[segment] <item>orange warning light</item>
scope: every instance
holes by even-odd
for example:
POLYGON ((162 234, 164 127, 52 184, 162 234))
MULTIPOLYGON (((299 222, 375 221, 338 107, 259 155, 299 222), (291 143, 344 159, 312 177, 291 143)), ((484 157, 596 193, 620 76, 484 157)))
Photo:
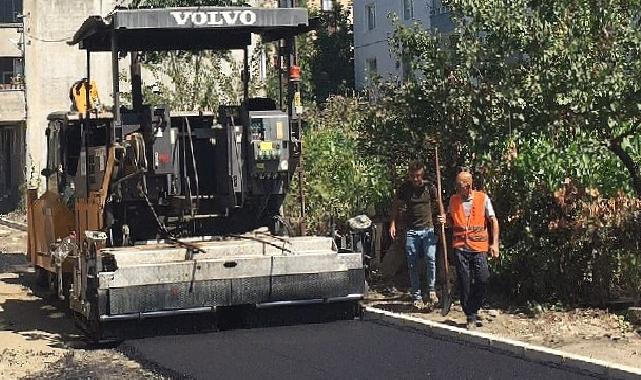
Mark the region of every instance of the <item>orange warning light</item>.
POLYGON ((301 79, 301 70, 299 66, 293 65, 289 68, 289 73, 290 81, 300 81, 301 79))

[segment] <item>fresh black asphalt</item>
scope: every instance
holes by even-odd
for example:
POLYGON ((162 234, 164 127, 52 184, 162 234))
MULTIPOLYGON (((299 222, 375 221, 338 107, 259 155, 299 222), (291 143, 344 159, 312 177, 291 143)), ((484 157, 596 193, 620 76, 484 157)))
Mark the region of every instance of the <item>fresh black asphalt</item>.
POLYGON ((201 379, 443 379, 560 379, 567 380, 591 378, 583 375, 523 360, 504 354, 489 351, 479 348, 432 338, 420 332, 387 325, 376 321, 349 320, 325 323, 233 330, 202 334, 161 336, 123 342, 122 348, 143 361, 176 376, 201 379))

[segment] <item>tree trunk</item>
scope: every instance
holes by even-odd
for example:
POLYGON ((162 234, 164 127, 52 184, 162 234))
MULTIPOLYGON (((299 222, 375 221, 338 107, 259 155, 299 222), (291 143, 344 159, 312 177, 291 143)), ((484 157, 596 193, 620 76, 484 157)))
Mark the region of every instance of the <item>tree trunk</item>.
POLYGON ((632 158, 629 153, 624 150, 619 140, 611 140, 608 147, 622 162, 628 171, 632 181, 632 185, 637 197, 641 199, 641 172, 639 166, 632 158))

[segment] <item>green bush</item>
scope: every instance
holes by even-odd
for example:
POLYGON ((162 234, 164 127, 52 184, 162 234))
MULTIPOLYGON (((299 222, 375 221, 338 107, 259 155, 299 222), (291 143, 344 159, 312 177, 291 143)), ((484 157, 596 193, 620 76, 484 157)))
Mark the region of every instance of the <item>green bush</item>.
MULTIPOLYGON (((358 131, 366 116, 365 107, 359 103, 359 98, 330 97, 324 110, 312 110, 306 117, 309 124, 303 131, 304 170, 305 174, 304 189, 306 200, 306 222, 310 233, 325 234, 329 232, 328 225, 331 215, 339 222, 343 222, 350 217, 360 213, 367 213, 371 216, 385 209, 384 204, 390 196, 391 189, 386 167, 380 159, 359 154, 357 147, 358 131)), ((286 203, 288 214, 296 214, 298 197, 297 192, 298 182, 296 177, 286 203)))

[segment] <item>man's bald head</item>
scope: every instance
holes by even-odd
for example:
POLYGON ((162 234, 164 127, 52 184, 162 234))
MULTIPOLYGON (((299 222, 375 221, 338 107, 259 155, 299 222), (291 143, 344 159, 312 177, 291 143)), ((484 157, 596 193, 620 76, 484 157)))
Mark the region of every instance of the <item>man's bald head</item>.
POLYGON ((464 198, 469 198, 472 191, 473 177, 471 173, 466 171, 463 171, 458 174, 455 181, 456 187, 457 192, 464 198))
POLYGON ((456 177, 456 182, 464 181, 467 182, 472 183, 473 177, 471 173, 466 171, 465 171, 458 173, 456 177))

